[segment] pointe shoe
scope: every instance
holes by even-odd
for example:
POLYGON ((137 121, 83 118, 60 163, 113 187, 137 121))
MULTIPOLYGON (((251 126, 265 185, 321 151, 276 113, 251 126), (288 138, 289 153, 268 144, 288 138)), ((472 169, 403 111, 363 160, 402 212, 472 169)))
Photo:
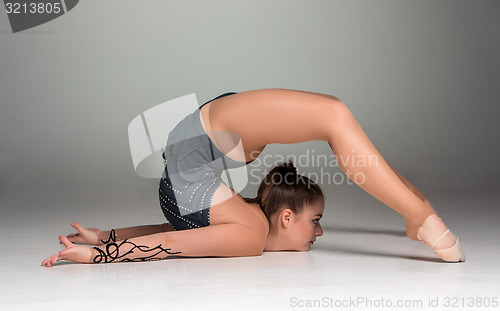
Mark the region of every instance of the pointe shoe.
MULTIPOLYGON (((446 225, 442 221, 440 217, 435 214, 430 214, 424 222, 418 232, 417 238, 422 241, 426 244, 443 260, 447 262, 461 262, 465 261, 465 256, 461 247, 458 236, 456 237, 456 241, 453 246, 446 248, 439 249, 435 248, 442 239, 449 234, 453 234, 448 228, 436 239, 432 243, 426 239, 432 239, 437 233, 433 232, 439 228, 446 228, 446 225), (421 238, 422 235, 426 236, 426 238, 421 238)), ((448 240, 453 237, 447 236, 448 240)))

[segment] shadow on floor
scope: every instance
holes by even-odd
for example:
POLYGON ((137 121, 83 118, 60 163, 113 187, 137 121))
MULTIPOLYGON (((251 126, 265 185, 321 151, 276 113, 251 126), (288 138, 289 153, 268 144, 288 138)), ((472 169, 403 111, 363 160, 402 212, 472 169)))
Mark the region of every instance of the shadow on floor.
MULTIPOLYGON (((358 255, 382 257, 411 259, 414 260, 441 263, 447 263, 436 257, 411 256, 405 255, 401 255, 376 251, 358 249, 354 247, 347 247, 344 245, 334 245, 332 246, 320 246, 319 249, 335 253, 353 254, 358 255)), ((385 235, 399 237, 407 237, 406 233, 405 231, 397 230, 370 229, 364 228, 333 226, 326 226, 321 228, 325 231, 339 233, 368 234, 385 235)))
POLYGON ((437 258, 418 256, 400 255, 391 253, 387 253, 380 251, 366 250, 358 249, 354 247, 347 247, 343 245, 334 245, 332 246, 319 246, 317 249, 323 250, 329 252, 335 253, 339 253, 353 255, 358 255, 375 257, 392 258, 400 258, 421 261, 437 263, 447 263, 436 257, 437 258))
POLYGON ((379 229, 373 229, 349 227, 333 226, 322 226, 322 230, 327 231, 341 233, 354 233, 375 234, 379 234, 393 236, 401 237, 405 237, 407 236, 405 231, 397 230, 391 230, 387 229, 383 230, 379 229))

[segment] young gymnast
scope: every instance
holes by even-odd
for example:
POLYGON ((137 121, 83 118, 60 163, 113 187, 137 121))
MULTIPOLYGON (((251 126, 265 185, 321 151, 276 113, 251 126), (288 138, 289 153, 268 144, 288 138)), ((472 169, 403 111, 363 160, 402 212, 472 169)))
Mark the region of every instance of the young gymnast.
POLYGON ((244 199, 222 181, 221 174, 225 169, 241 167, 252 162, 267 144, 276 143, 288 144, 316 140, 327 141, 337 158, 351 155, 367 159, 377 158, 376 165, 359 165, 353 161, 338 161, 340 167, 356 184, 403 216, 406 222, 406 233, 410 239, 423 241, 443 260, 449 262, 466 261, 457 236, 448 229, 425 196, 386 161, 370 141, 346 105, 335 96, 296 90, 280 89, 262 89, 237 93, 233 92, 223 94, 207 102, 179 123, 169 135, 164 153, 165 169, 159 185, 159 199, 162 210, 169 223, 99 231, 94 228, 84 228, 76 223, 71 224, 79 233, 59 237, 60 241, 67 248, 43 260, 42 265, 49 267, 59 260, 92 263, 159 260, 172 256, 194 257, 217 256, 258 256, 264 251, 277 251, 288 250, 307 251, 322 232, 319 222, 324 210, 324 200, 320 187, 306 177, 298 175, 291 162, 273 168, 260 185, 257 197, 253 199, 244 199), (91 247, 73 244, 73 242, 98 245, 91 247), (364 177, 362 182, 352 177, 359 174, 364 177))

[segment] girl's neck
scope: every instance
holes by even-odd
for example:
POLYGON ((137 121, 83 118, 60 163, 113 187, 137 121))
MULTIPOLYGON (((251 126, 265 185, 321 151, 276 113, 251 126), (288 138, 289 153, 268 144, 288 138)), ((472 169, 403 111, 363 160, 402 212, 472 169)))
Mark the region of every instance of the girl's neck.
POLYGON ((279 236, 278 234, 274 234, 272 235, 268 235, 264 251, 280 251, 282 248, 282 246, 280 242, 279 236))

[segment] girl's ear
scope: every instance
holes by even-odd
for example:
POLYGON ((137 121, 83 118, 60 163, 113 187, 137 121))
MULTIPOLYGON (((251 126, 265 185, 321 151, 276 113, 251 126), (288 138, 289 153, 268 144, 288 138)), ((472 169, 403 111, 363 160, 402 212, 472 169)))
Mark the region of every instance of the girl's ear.
POLYGON ((281 222, 286 229, 291 222, 292 214, 292 213, 291 209, 287 208, 281 212, 280 218, 281 222))

